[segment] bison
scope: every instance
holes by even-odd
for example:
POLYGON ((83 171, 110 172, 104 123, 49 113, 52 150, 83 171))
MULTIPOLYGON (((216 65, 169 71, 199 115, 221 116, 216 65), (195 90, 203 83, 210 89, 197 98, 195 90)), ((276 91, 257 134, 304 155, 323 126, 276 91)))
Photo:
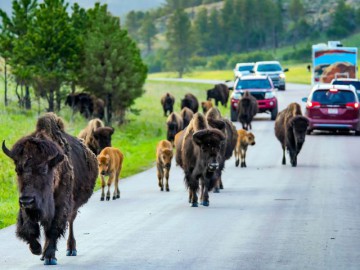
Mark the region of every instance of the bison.
POLYGON ((194 113, 189 108, 185 107, 181 110, 180 114, 182 118, 183 122, 183 128, 187 127, 192 118, 194 113))
POLYGON ((161 191, 165 190, 164 189, 164 176, 166 180, 166 184, 165 188, 168 193, 170 191, 169 186, 169 174, 171 166, 171 162, 173 157, 173 148, 171 142, 170 142, 166 140, 162 140, 157 144, 156 153, 156 162, 158 182, 161 191))
POLYGON ((110 188, 113 182, 114 184, 113 200, 120 198, 120 191, 118 185, 124 157, 123 153, 119 149, 112 147, 105 147, 100 153, 97 157, 101 182, 102 193, 101 194, 101 201, 104 201, 105 194, 104 190, 105 186, 105 176, 109 176, 107 183, 108 188, 107 193, 106 200, 109 201, 110 199, 110 188))
POLYGON ((204 114, 210 109, 214 106, 213 105, 211 101, 212 100, 208 100, 204 102, 201 102, 201 106, 204 114))
POLYGON ((65 132, 63 121, 53 113, 48 113, 38 119, 36 129, 33 133, 18 140, 10 151, 6 146, 4 141, 2 145, 3 152, 14 161, 19 191, 19 203, 20 207, 17 220, 16 231, 17 237, 29 244, 30 251, 36 255, 41 255, 45 265, 54 265, 58 263, 55 254, 57 250, 57 240, 64 235, 68 224, 69 232, 67 243, 67 256, 76 256, 77 252, 73 229, 73 223, 80 207, 87 202, 92 195, 98 173, 98 169, 96 157, 81 141, 65 132), (44 228, 45 242, 43 250, 39 241, 40 237, 40 226, 44 228))
POLYGON ((110 147, 111 145, 111 137, 114 132, 114 128, 110 127, 105 127, 103 122, 100 119, 96 118, 89 121, 87 126, 82 130, 80 132, 78 136, 78 138, 82 139, 87 146, 92 150, 95 155, 97 155, 106 147, 110 147))
POLYGON ((291 165, 296 168, 297 164, 297 156, 301 150, 304 143, 307 129, 309 122, 307 118, 302 115, 300 105, 296 103, 291 103, 288 107, 279 113, 275 121, 275 134, 277 138, 281 144, 283 151, 283 155, 282 164, 285 165, 286 163, 285 150, 287 149, 289 153, 291 165))
POLYGON ((177 139, 177 149, 176 156, 180 155, 181 158, 177 157, 177 161, 184 171, 185 175, 185 183, 189 191, 189 202, 193 208, 198 206, 198 198, 197 194, 200 185, 200 203, 204 206, 209 206, 209 196, 208 192, 214 188, 217 178, 216 171, 219 167, 219 163, 221 162, 221 146, 225 139, 225 135, 220 130, 209 127, 207 120, 201 113, 196 113, 185 131, 177 139))
POLYGON ((171 142, 172 143, 174 142, 174 138, 177 132, 178 132, 183 129, 183 122, 182 118, 178 113, 174 112, 168 116, 166 123, 167 125, 167 140, 171 142))
POLYGON ((258 112, 258 104, 256 98, 251 95, 249 91, 245 91, 241 99, 239 100, 237 108, 238 117, 238 121, 242 124, 242 128, 246 130, 248 130, 248 128, 252 129, 251 123, 253 119, 253 118, 258 112))
POLYGON ((182 110, 185 106, 186 107, 193 111, 193 113, 197 113, 198 111, 199 104, 198 100, 193 94, 189 93, 187 93, 184 98, 184 99, 181 100, 181 108, 182 110))
POLYGON ((238 135, 236 146, 234 150, 235 156, 235 163, 236 167, 238 167, 240 163, 240 159, 241 161, 241 167, 247 167, 246 164, 246 155, 247 149, 249 145, 255 145, 255 136, 250 132, 245 131, 247 130, 242 129, 237 131, 238 135))
POLYGON ((214 87, 214 88, 207 90, 207 100, 214 99, 215 101, 215 105, 218 106, 219 102, 224 106, 227 107, 227 103, 229 98, 229 89, 227 85, 220 83, 222 84, 216 84, 214 87))
POLYGON ((164 116, 167 116, 167 112, 169 112, 169 114, 173 112, 173 107, 175 102, 175 98, 172 94, 168 93, 164 94, 161 99, 161 104, 163 108, 164 112, 164 116))
POLYGON ((81 92, 83 93, 78 93, 70 94, 66 97, 65 104, 73 108, 74 111, 79 111, 84 117, 88 118, 93 117, 103 119, 104 115, 104 112, 105 102, 101 99, 87 93, 81 92))

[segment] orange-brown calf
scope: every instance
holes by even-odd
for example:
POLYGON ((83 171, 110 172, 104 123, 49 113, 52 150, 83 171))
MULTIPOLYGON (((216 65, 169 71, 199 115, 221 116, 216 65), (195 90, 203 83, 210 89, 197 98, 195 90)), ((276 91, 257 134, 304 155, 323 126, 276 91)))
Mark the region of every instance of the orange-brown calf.
POLYGON ((115 185, 113 195, 113 200, 120 197, 120 191, 118 186, 119 178, 122 167, 124 157, 120 150, 116 148, 112 147, 105 147, 100 153, 97 157, 99 168, 99 173, 101 177, 101 186, 102 188, 101 201, 103 201, 105 196, 104 190, 105 186, 105 176, 109 176, 107 183, 108 189, 106 197, 106 200, 110 200, 110 186, 114 181, 115 185))
POLYGON ((164 176, 166 179, 166 191, 170 191, 168 182, 169 180, 169 174, 171 166, 171 162, 173 157, 173 150, 171 142, 170 142, 166 140, 161 140, 158 144, 156 150, 157 170, 158 184, 162 192, 164 189, 164 176))
POLYGON ((208 100, 204 102, 201 102, 201 104, 203 111, 204 114, 211 108, 213 107, 213 104, 211 100, 208 100))
POLYGON ((247 130, 242 129, 237 131, 238 135, 236 146, 234 150, 235 154, 235 163, 236 167, 239 166, 240 160, 241 158, 241 167, 247 167, 246 164, 246 154, 248 145, 255 145, 255 136, 250 132, 245 131, 247 130))

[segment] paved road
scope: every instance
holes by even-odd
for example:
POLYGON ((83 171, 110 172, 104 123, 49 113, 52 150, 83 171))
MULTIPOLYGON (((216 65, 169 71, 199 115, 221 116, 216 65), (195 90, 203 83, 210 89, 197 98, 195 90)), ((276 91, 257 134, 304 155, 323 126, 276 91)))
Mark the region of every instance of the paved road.
MULTIPOLYGON (((253 130, 257 142, 255 146, 249 148, 247 161, 248 169, 235 168, 233 158, 227 164, 223 176, 225 189, 219 194, 210 194, 210 207, 190 208, 187 202, 188 197, 183 182, 183 172, 177 167, 172 167, 169 193, 158 191, 155 168, 121 181, 122 198, 116 201, 100 202, 100 193, 95 193, 88 204, 82 209, 75 222, 75 230, 78 248, 78 257, 65 257, 65 239, 60 240, 57 255, 59 266, 50 266, 51 269, 165 269, 208 270, 237 269, 248 270, 347 269, 360 269, 360 208, 359 161, 360 138, 355 136, 318 134, 308 136, 298 159, 298 168, 281 165, 282 150, 273 133, 273 123, 268 116, 259 114, 253 124, 253 130)), ((15 238, 14 227, 12 226, 0 231, 0 269, 45 269, 38 257, 31 254, 26 245, 15 238)), ((298 101, 308 93, 309 87, 288 84, 288 91, 277 93, 282 108, 292 101, 298 101)))

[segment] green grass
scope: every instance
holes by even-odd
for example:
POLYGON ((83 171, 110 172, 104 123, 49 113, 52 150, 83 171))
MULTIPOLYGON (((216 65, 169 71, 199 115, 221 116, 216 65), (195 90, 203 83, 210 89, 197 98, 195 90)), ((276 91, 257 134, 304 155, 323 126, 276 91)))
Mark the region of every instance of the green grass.
MULTIPOLYGON (((164 117, 160 101, 161 96, 167 92, 171 92, 176 98, 175 106, 174 110, 180 112, 180 100, 186 93, 190 92, 197 96, 200 102, 206 98, 205 90, 210 88, 212 85, 188 83, 164 82, 148 82, 145 86, 146 92, 141 98, 137 99, 132 109, 140 110, 139 116, 132 113, 127 113, 127 123, 122 126, 115 126, 115 132, 112 138, 112 144, 123 152, 125 157, 121 177, 122 178, 132 175, 145 170, 155 165, 155 151, 157 142, 162 139, 166 139, 166 117, 164 117)), ((18 108, 15 97, 10 95, 11 101, 10 105, 5 108, 3 100, 0 101, 0 117, 1 121, 0 134, 0 141, 5 140, 9 148, 21 137, 34 131, 38 115, 36 102, 32 103, 34 107, 30 112, 26 112, 18 108)), ((0 151, 0 162, 1 166, 0 175, 0 228, 8 226, 16 222, 16 216, 18 209, 18 196, 15 172, 13 162, 0 151)), ((67 132, 75 136, 85 127, 87 121, 78 114, 75 115, 74 121, 70 122, 71 112, 70 108, 63 108, 58 115, 64 119, 67 132)), ((223 114, 228 114, 228 109, 220 107, 223 114)), ((3 97, 3 85, 0 85, 0 97, 3 97)), ((100 188, 99 187, 100 182, 98 178, 96 189, 100 188)), ((43 103, 40 108, 42 112, 45 106, 43 103)), ((10 93, 15 92, 11 88, 10 93)), ((155 181, 156 175, 154 175, 154 185, 155 181)))

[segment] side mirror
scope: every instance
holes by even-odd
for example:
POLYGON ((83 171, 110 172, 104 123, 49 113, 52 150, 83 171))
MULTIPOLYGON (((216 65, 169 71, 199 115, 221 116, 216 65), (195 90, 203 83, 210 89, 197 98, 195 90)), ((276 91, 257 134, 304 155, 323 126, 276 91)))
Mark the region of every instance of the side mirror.
POLYGON ((303 99, 302 97, 302 102, 305 102, 305 104, 308 100, 307 96, 306 98, 305 96, 303 99))
POLYGON ((290 69, 286 68, 282 71, 284 72, 288 72, 289 70, 290 69))
POLYGON ((255 73, 255 71, 254 70, 250 70, 250 73, 255 73))

